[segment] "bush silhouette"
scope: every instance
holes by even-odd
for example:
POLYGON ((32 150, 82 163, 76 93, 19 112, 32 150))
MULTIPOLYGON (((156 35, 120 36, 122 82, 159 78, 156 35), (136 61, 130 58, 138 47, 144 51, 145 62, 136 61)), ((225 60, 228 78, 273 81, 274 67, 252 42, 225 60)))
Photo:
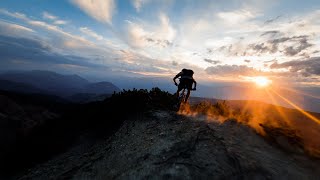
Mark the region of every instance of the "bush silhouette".
POLYGON ((114 108, 121 111, 136 112, 137 112, 154 109, 171 109, 174 104, 176 100, 175 96, 174 96, 168 92, 164 91, 157 87, 153 88, 149 91, 145 89, 139 89, 141 90, 136 89, 130 90, 124 90, 118 93, 113 94, 112 97, 105 100, 106 103, 113 104, 113 108, 114 108))

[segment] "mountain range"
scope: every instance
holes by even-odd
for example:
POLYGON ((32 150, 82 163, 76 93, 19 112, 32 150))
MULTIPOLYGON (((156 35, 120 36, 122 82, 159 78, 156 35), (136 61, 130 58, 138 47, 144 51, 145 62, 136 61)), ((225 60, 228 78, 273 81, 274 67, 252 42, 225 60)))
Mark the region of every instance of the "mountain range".
POLYGON ((119 92, 121 90, 116 86, 109 82, 91 82, 77 75, 65 75, 59 74, 55 72, 38 70, 34 70, 32 71, 8 72, 0 75, 0 89, 3 90, 19 92, 28 93, 34 93, 56 95, 63 98, 74 101, 78 101, 75 97, 81 96, 84 100, 84 96, 89 97, 95 97, 103 95, 110 95, 115 92, 119 92))

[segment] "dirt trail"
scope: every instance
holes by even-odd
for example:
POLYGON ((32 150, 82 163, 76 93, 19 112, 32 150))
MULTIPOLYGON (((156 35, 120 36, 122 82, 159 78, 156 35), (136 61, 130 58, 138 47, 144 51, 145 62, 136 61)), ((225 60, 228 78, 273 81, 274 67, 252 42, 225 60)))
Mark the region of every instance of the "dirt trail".
POLYGON ((310 159, 302 154, 289 153, 267 142, 250 128, 232 121, 227 121, 222 124, 215 122, 206 122, 199 119, 180 116, 173 112, 161 111, 156 111, 142 115, 134 120, 127 120, 113 136, 92 146, 84 144, 76 147, 44 164, 29 170, 29 172, 17 179, 141 179, 171 179, 260 179, 316 179, 320 177, 320 161, 310 159))

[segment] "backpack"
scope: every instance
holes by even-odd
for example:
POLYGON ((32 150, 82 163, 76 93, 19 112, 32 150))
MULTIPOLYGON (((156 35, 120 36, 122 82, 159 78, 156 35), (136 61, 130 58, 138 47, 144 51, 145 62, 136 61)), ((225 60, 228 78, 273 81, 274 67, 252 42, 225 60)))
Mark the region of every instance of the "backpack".
POLYGON ((193 77, 194 72, 192 70, 188 69, 183 69, 182 72, 183 72, 183 76, 193 77))

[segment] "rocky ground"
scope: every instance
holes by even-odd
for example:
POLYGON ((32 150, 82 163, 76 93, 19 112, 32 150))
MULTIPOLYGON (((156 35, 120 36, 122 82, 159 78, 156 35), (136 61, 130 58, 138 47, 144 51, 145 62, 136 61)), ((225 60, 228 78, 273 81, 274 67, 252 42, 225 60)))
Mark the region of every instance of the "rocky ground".
POLYGON ((193 118, 184 116, 168 111, 151 111, 125 121, 119 130, 112 136, 94 144, 82 143, 72 148, 67 152, 58 156, 47 162, 31 169, 23 175, 19 175, 14 179, 151 179, 257 179, 320 179, 320 161, 309 157, 302 153, 289 152, 270 142, 250 128, 231 120, 223 123, 212 121, 208 122, 203 118, 193 118))

